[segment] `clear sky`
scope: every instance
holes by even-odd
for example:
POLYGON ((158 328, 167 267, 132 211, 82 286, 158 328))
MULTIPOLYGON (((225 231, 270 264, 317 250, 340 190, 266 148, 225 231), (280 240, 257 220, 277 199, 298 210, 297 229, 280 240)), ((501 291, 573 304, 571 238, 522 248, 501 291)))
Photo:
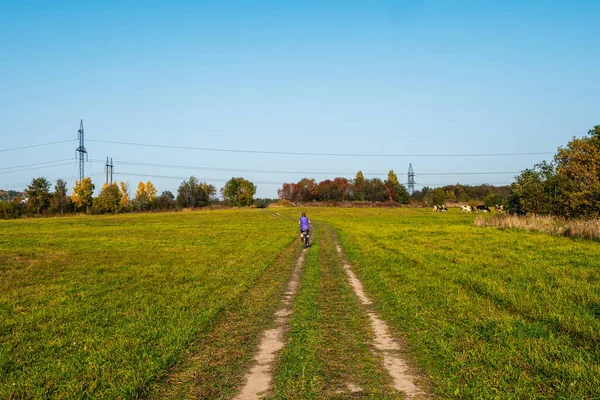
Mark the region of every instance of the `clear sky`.
POLYGON ((150 180, 161 190, 175 191, 183 179, 193 175, 220 188, 232 176, 242 176, 258 184, 257 197, 274 197, 282 182, 294 182, 306 176, 320 180, 342 176, 352 178, 359 169, 368 177, 383 177, 392 168, 405 183, 409 162, 415 168, 417 187, 447 184, 510 184, 515 173, 553 155, 557 147, 600 123, 600 1, 302 1, 142 1, 62 2, 0 1, 0 188, 22 190, 36 176, 44 176, 53 183, 60 177, 72 185, 79 174, 74 159, 76 141, 4 152, 12 148, 76 139, 80 118, 84 121, 87 152, 86 172, 100 188, 104 180, 104 161, 108 155, 114 159, 116 180, 128 182, 134 190, 139 180, 150 180), (92 140, 252 151, 402 155, 395 157, 288 155, 222 152, 104 143, 92 140), (446 155, 526 153, 547 153, 551 155, 452 157, 446 155), (506 174, 464 174, 475 172, 510 172, 506 174), (164 166, 135 165, 131 163, 160 164, 164 166))

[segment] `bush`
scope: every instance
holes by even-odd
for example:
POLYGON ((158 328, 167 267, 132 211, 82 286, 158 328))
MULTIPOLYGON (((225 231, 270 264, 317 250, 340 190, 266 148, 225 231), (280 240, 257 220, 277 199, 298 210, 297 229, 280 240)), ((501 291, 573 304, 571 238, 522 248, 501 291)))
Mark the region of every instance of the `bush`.
POLYGON ((254 200, 254 206, 257 208, 266 208, 272 203, 277 202, 277 200, 266 198, 258 198, 254 200))
POLYGON ((19 218, 22 214, 22 210, 24 208, 20 205, 13 202, 7 201, 2 201, 0 204, 0 219, 14 219, 19 218))

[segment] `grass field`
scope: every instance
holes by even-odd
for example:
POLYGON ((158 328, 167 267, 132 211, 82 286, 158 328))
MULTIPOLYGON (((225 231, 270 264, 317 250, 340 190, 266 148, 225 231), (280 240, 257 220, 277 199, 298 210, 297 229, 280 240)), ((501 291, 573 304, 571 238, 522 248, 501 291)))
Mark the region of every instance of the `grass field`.
MULTIPOLYGON (((263 275, 296 238, 295 231, 290 230, 290 222, 253 211, 221 211, 104 217, 80 217, 7 221, 0 222, 0 398, 122 398, 144 396, 155 382, 163 378, 168 368, 179 362, 185 352, 197 338, 209 331, 222 313, 234 304, 260 281, 276 278, 285 283, 289 276, 263 275)), ((250 342, 247 358, 252 356, 253 348, 250 342)), ((266 303, 257 305, 259 311, 266 303)), ((259 333, 262 325, 254 328, 259 333)))
POLYGON ((420 366, 428 372, 440 397, 487 398, 600 398, 600 248, 598 242, 557 237, 537 233, 474 227, 471 216, 455 212, 437 213, 413 209, 396 210, 382 209, 315 209, 310 212, 311 219, 325 221, 335 227, 345 250, 381 313, 409 344, 420 366))
MULTIPOLYGON (((598 242, 488 227, 473 227, 473 216, 456 212, 438 213, 420 209, 349 209, 315 208, 306 210, 317 229, 314 246, 309 249, 291 319, 287 342, 275 369, 273 398, 333 398, 348 382, 360 386, 364 396, 396 398, 385 386, 389 381, 369 346, 372 337, 365 314, 346 283, 333 243, 335 234, 378 311, 409 347, 411 361, 430 379, 435 396, 442 398, 600 398, 600 248, 598 242)), ((301 248, 296 234, 299 209, 269 210, 231 210, 179 213, 0 221, 0 398, 231 398, 252 358, 261 331, 272 325, 272 316, 301 248)))

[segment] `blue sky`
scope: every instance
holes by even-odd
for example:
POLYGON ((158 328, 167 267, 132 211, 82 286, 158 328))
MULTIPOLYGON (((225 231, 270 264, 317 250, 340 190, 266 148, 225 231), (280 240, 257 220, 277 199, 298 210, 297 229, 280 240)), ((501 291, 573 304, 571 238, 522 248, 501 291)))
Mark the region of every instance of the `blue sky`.
MULTIPOLYGON (((553 153, 574 135, 581 136, 600 121, 600 32, 597 28, 600 1, 502 1, 375 1, 369 2, 265 1, 75 2, 0 2, 0 150, 77 138, 80 118, 84 121, 90 163, 86 163, 86 172, 99 188, 104 181, 103 160, 113 157, 117 180, 127 181, 133 189, 139 180, 152 180, 160 191, 176 191, 183 178, 193 175, 220 188, 231 176, 242 176, 258 183, 257 197, 274 197, 282 182, 296 181, 305 176, 320 180, 341 176, 352 178, 358 170, 383 178, 391 168, 405 181, 409 162, 413 164, 418 185, 510 183, 514 174, 463 175, 472 172, 517 172, 552 155, 481 157, 421 157, 427 155, 513 153, 553 153), (135 146, 95 142, 91 140, 245 150, 327 153, 395 154, 413 155, 400 157, 354 157, 247 154, 135 146), (187 169, 132 165, 131 162, 183 166, 187 169)), ((72 184, 78 176, 74 161, 76 142, 0 152, 0 188, 23 189, 34 177, 44 176, 53 183, 60 177, 72 184), (60 160, 56 164, 18 168, 12 167, 60 160)))

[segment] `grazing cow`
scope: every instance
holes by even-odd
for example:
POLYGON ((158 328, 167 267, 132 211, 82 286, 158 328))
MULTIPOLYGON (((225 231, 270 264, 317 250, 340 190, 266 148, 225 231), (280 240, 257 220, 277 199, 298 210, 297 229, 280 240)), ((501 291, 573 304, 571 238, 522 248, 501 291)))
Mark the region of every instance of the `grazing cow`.
POLYGON ((464 205, 460 207, 460 211, 463 212, 471 213, 472 211, 472 207, 469 205, 464 205))
POLYGON ((444 205, 434 205, 433 209, 437 212, 444 212, 448 210, 444 205))
POLYGON ((504 210, 503 205, 495 205, 495 210, 498 212, 503 212, 504 210))
POLYGON ((488 209, 487 205, 478 205, 477 207, 477 211, 480 212, 491 212, 489 208, 488 209))

